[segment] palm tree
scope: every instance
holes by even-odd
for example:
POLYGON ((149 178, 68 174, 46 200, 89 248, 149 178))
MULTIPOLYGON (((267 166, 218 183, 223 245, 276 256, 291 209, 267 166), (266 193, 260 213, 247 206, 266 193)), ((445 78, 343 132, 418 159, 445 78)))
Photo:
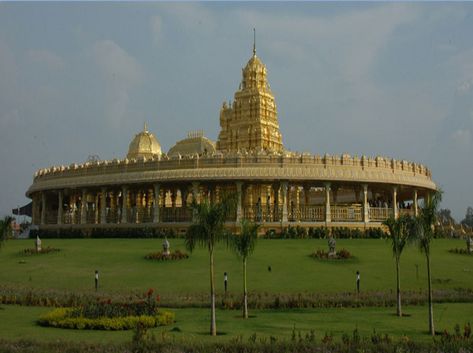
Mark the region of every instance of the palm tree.
POLYGON ((388 218, 384 223, 388 228, 391 237, 390 239, 394 258, 396 265, 397 305, 397 316, 402 317, 400 282, 400 258, 403 251, 408 242, 412 239, 415 232, 415 220, 408 215, 403 215, 396 219, 393 217, 388 218))
POLYGON ((185 242, 187 248, 191 253, 196 245, 207 248, 209 253, 210 267, 210 285, 211 307, 211 316, 210 335, 216 336, 215 290, 214 267, 214 257, 215 247, 218 242, 228 240, 229 234, 224 226, 227 217, 231 214, 234 207, 234 197, 224 197, 220 203, 210 203, 208 199, 203 199, 200 205, 194 202, 193 206, 195 213, 195 219, 194 224, 190 226, 187 232, 185 242))
POLYGON ((241 235, 234 235, 231 239, 230 245, 236 254, 242 259, 243 269, 243 318, 246 319, 248 318, 248 305, 247 282, 247 259, 253 252, 256 244, 257 236, 259 225, 255 223, 244 220, 243 219, 241 227, 241 235))
POLYGON ((420 251, 425 254, 426 258, 427 266, 428 290, 429 324, 429 332, 433 337, 435 334, 433 315, 432 291, 431 284, 431 271, 430 250, 430 246, 434 236, 435 230, 434 226, 436 222, 437 210, 442 198, 442 191, 438 190, 425 200, 424 207, 420 210, 420 214, 417 218, 417 239, 420 251))
POLYGON ((5 216, 3 220, 0 220, 0 248, 2 247, 4 242, 6 241, 11 230, 11 223, 13 219, 11 216, 5 216))

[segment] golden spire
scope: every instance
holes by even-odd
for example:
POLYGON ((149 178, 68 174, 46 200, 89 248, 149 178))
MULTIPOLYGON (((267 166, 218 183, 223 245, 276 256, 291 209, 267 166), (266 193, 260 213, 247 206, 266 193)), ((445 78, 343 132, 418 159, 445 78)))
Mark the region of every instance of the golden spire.
POLYGON ((255 57, 256 53, 256 39, 255 28, 253 28, 254 36, 253 50, 253 54, 255 57))
POLYGON ((148 132, 148 129, 147 122, 144 122, 144 130, 142 131, 147 132, 148 132))

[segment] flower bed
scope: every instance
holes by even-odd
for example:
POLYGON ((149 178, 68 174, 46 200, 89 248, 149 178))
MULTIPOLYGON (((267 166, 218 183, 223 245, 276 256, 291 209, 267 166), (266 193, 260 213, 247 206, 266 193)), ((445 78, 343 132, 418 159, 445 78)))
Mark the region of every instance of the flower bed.
POLYGON ((40 251, 36 251, 36 249, 34 248, 27 248, 20 251, 20 255, 24 256, 41 255, 58 252, 61 250, 59 248, 55 248, 51 247, 47 246, 49 247, 45 247, 40 251))
POLYGON ((345 260, 349 259, 353 257, 349 251, 345 249, 341 249, 337 251, 335 255, 329 255, 328 251, 318 249, 318 250, 310 255, 312 257, 317 259, 330 260, 345 260))
POLYGON ((138 325, 145 328, 168 325, 174 322, 174 313, 166 311, 158 311, 158 304, 160 300, 160 296, 153 297, 153 289, 150 289, 143 300, 127 303, 113 303, 111 299, 105 300, 97 300, 97 302, 90 302, 77 307, 58 308, 41 316, 38 321, 38 325, 74 329, 113 330, 126 330, 136 328, 138 325))
POLYGON ((181 250, 177 250, 173 252, 171 252, 168 255, 162 252, 163 251, 150 253, 144 257, 146 258, 144 259, 153 260, 163 261, 174 260, 179 260, 186 259, 190 256, 188 254, 180 251, 181 250))
POLYGON ((473 257, 473 252, 469 252, 467 249, 463 248, 453 248, 455 249, 450 249, 449 252, 457 254, 470 255, 472 255, 473 257))
POLYGON ((126 316, 108 317, 100 317, 92 318, 81 316, 74 316, 78 308, 57 308, 41 316, 38 321, 38 325, 53 327, 71 329, 111 330, 127 330, 136 328, 138 324, 148 328, 173 324, 175 316, 174 313, 167 311, 160 312, 155 315, 126 316))

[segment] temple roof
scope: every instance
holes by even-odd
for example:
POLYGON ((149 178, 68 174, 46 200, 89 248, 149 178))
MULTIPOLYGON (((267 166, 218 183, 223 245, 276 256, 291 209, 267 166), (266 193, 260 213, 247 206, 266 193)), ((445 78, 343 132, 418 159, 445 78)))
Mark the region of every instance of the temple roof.
POLYGON ((189 155, 196 154, 202 155, 203 154, 213 154, 216 150, 214 142, 204 136, 202 132, 190 132, 187 138, 179 141, 169 150, 168 155, 169 157, 173 157, 189 155))
POLYGON ((155 157, 160 157, 162 153, 160 144, 154 135, 148 131, 146 124, 145 125, 143 131, 135 135, 129 146, 127 157, 129 159, 137 158, 142 157, 150 158, 155 157))

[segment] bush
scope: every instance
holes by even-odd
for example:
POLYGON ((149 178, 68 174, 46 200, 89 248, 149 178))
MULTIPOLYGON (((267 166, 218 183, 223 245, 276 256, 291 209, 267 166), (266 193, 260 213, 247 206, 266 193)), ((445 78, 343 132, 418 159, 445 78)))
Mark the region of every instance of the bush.
POLYGON ((348 228, 349 227, 336 227, 332 228, 322 227, 311 227, 308 229, 300 226, 292 227, 294 226, 289 226, 278 233, 275 229, 270 229, 266 231, 264 238, 273 239, 303 239, 307 238, 316 239, 324 239, 330 236, 340 239, 363 238, 378 239, 387 237, 387 234, 381 228, 369 228, 364 230, 348 228))
POLYGON ((162 251, 158 252, 149 253, 149 254, 145 256, 145 259, 152 260, 164 261, 175 260, 180 260, 189 258, 188 254, 179 250, 175 250, 177 251, 172 252, 168 255, 164 254, 162 251))
POLYGON ((330 257, 328 252, 324 250, 318 250, 310 255, 312 257, 317 259, 338 260, 344 260, 352 258, 352 257, 351 253, 347 250, 342 248, 338 251, 337 251, 335 255, 331 256, 330 257))
POLYGON ((467 249, 463 248, 453 248, 455 249, 450 249, 449 252, 451 253, 467 255, 473 255, 473 252, 469 252, 467 249))
POLYGON ((38 252, 35 248, 27 248, 20 251, 20 255, 24 256, 41 255, 58 252, 61 250, 58 248, 57 248, 49 247, 49 246, 47 247, 42 248, 42 250, 38 252))
POLYGON ((58 308, 41 316, 38 321, 38 325, 53 327, 71 329, 111 330, 126 330, 133 329, 139 326, 148 328, 165 325, 168 325, 174 322, 175 313, 167 312, 160 312, 153 316, 149 315, 114 317, 104 317, 90 318, 82 316, 73 316, 77 309, 75 308, 58 308))
POLYGON ((47 313, 39 318, 38 323, 43 326, 48 326, 75 329, 114 330, 126 330, 138 327, 147 328, 170 324, 174 322, 174 313, 158 311, 159 295, 153 297, 154 289, 149 289, 145 295, 145 299, 136 302, 122 303, 113 303, 111 299, 88 303, 78 307, 68 308, 59 308, 47 313))

